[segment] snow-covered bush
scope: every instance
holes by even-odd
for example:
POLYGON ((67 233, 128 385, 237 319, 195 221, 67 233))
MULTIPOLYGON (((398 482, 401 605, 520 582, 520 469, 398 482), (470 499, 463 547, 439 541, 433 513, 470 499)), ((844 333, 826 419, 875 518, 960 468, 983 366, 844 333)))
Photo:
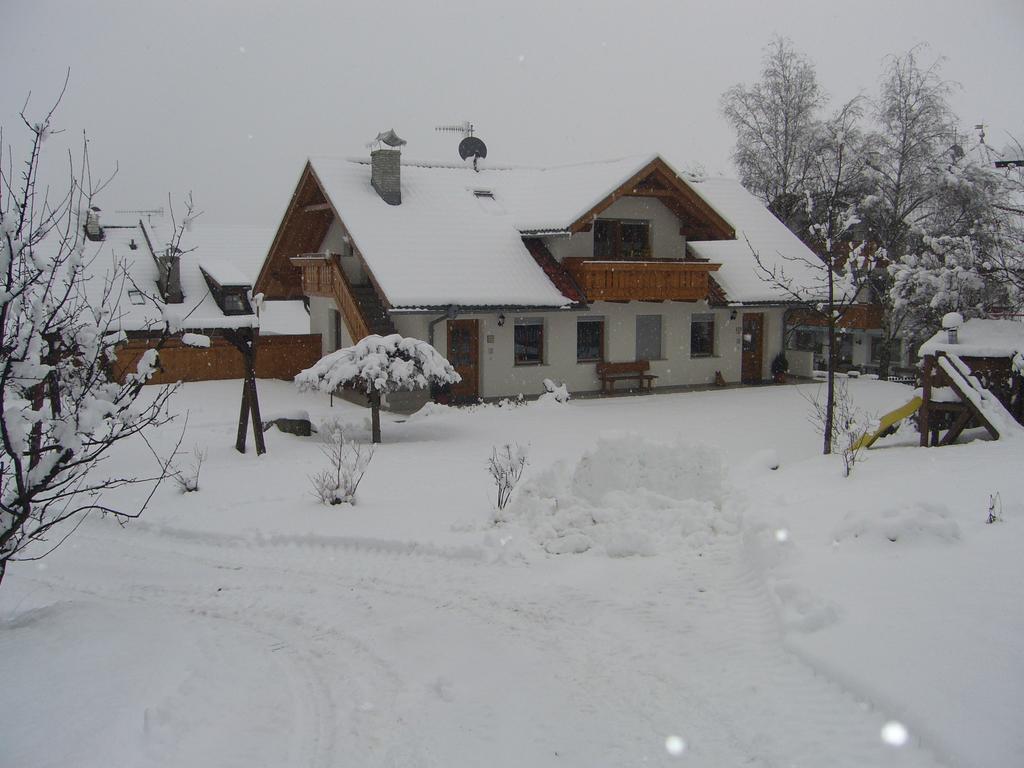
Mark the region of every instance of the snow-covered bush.
MULTIPOLYGON (((839 452, 843 461, 843 474, 848 478, 863 453, 860 444, 861 438, 871 429, 873 421, 865 411, 855 406, 849 394, 846 378, 836 378, 834 388, 834 401, 832 419, 832 452, 839 452)), ((821 401, 820 390, 814 395, 804 395, 812 406, 808 418, 820 434, 826 434, 827 414, 826 404, 821 401)))
POLYGON ((337 429, 330 432, 329 445, 321 450, 328 461, 328 468, 309 477, 316 496, 323 504, 335 505, 345 503, 354 504, 357 489, 373 456, 374 450, 373 445, 347 439, 341 430, 337 429))
POLYGON ((494 482, 496 490, 497 511, 504 510, 515 487, 521 478, 527 463, 527 456, 526 451, 517 445, 506 444, 500 448, 494 447, 488 463, 488 470, 494 482))
POLYGON ((317 390, 331 394, 345 387, 367 394, 372 411, 373 443, 381 443, 379 414, 382 396, 391 392, 420 389, 458 383, 462 378, 441 354, 425 341, 394 334, 386 336, 369 335, 353 346, 340 349, 323 357, 311 367, 299 373, 294 380, 301 390, 317 390))
POLYGON ((207 452, 196 445, 193 450, 193 458, 190 466, 186 469, 180 469, 175 472, 173 476, 174 480, 180 489, 184 492, 195 492, 199 490, 199 483, 202 466, 207 456, 207 452))
POLYGON ((991 524, 1002 521, 1002 505, 1000 493, 998 493, 989 496, 988 513, 986 521, 987 524, 991 524))
POLYGON ((545 392, 540 395, 538 401, 544 403, 553 403, 560 404, 568 402, 570 398, 570 394, 565 383, 558 384, 546 377, 543 381, 545 392))

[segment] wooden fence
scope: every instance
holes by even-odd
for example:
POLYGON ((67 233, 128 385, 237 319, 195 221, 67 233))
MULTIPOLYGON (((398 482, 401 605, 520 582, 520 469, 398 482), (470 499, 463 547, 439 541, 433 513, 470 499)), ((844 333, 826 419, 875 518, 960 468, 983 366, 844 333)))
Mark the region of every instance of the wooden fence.
MULTIPOLYGON (((177 339, 169 340, 160 351, 160 369, 149 381, 154 384, 243 378, 245 374, 242 355, 222 337, 212 336, 210 348, 197 348, 185 346, 177 339)), ((256 377, 291 380, 299 372, 315 363, 322 356, 321 337, 318 333, 302 335, 270 335, 257 337, 256 377)), ((134 372, 139 358, 155 343, 144 339, 130 341, 118 349, 112 372, 117 381, 122 381, 127 373, 134 372)))

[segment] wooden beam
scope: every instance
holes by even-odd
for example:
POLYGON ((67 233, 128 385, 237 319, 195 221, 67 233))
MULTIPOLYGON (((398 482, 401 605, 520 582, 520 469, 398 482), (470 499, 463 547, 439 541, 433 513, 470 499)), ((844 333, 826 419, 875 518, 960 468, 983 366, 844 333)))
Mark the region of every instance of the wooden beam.
POLYGON ((330 204, 326 202, 321 203, 309 204, 302 207, 303 212, 309 212, 330 211, 332 208, 330 204))

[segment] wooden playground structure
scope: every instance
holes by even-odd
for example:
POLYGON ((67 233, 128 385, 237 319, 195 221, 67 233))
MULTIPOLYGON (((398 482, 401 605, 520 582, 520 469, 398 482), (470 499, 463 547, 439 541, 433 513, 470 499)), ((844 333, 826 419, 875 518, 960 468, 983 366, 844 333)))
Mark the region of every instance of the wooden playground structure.
POLYGON ((881 418, 877 427, 860 438, 854 448, 867 448, 882 436, 892 433, 899 422, 916 414, 922 447, 951 445, 968 428, 984 428, 993 440, 1024 433, 1024 323, 1002 320, 971 320, 966 323, 958 316, 943 319, 944 329, 923 345, 920 387, 909 401, 881 418))
POLYGON ((971 427, 983 427, 994 440, 1011 430, 1017 431, 1024 422, 1024 400, 1022 396, 1022 375, 1014 370, 1012 357, 1003 356, 960 356, 951 352, 939 350, 924 357, 921 376, 922 392, 918 416, 921 447, 953 444, 964 430, 971 427))

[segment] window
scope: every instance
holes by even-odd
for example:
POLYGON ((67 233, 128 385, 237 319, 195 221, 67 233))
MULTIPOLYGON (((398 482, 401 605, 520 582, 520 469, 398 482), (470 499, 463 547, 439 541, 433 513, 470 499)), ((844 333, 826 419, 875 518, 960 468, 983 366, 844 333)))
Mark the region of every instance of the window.
POLYGON ((691 342, 690 349, 691 357, 708 357, 714 355, 715 324, 715 314, 694 314, 691 319, 691 342))
POLYGON ((604 340, 604 318, 588 318, 577 321, 577 362, 597 362, 603 360, 604 340))
MULTIPOLYGON (((880 361, 882 345, 883 340, 881 336, 870 336, 870 362, 877 365, 880 361)), ((901 339, 892 339, 890 343, 890 361, 899 364, 902 358, 901 351, 901 339)))
POLYGON ((132 305, 141 305, 145 303, 145 298, 143 294, 140 290, 134 289, 130 289, 128 292, 129 299, 132 305))
POLYGON ((651 258, 650 235, 650 222, 645 220, 629 220, 599 219, 594 222, 594 257, 601 259, 647 260, 651 258))
POLYGON ((341 315, 337 310, 332 309, 328 311, 330 312, 333 350, 337 350, 341 348, 342 344, 341 315))
POLYGON ((656 360, 662 358, 662 315, 637 315, 636 320, 636 360, 656 360))
POLYGON ((818 332, 814 330, 802 329, 797 329, 792 334, 790 338, 789 348, 795 350, 818 352, 821 346, 818 336, 818 332))
POLYGON ((247 301, 240 293, 232 292, 224 292, 223 296, 222 307, 224 313, 228 315, 241 314, 247 314, 250 312, 247 301))
POLYGON ((478 198, 494 199, 494 195, 493 191, 485 189, 477 189, 473 190, 473 194, 478 198))
POLYGON ((543 363, 543 321, 538 319, 516 320, 514 330, 514 361, 516 365, 538 365, 543 363))

